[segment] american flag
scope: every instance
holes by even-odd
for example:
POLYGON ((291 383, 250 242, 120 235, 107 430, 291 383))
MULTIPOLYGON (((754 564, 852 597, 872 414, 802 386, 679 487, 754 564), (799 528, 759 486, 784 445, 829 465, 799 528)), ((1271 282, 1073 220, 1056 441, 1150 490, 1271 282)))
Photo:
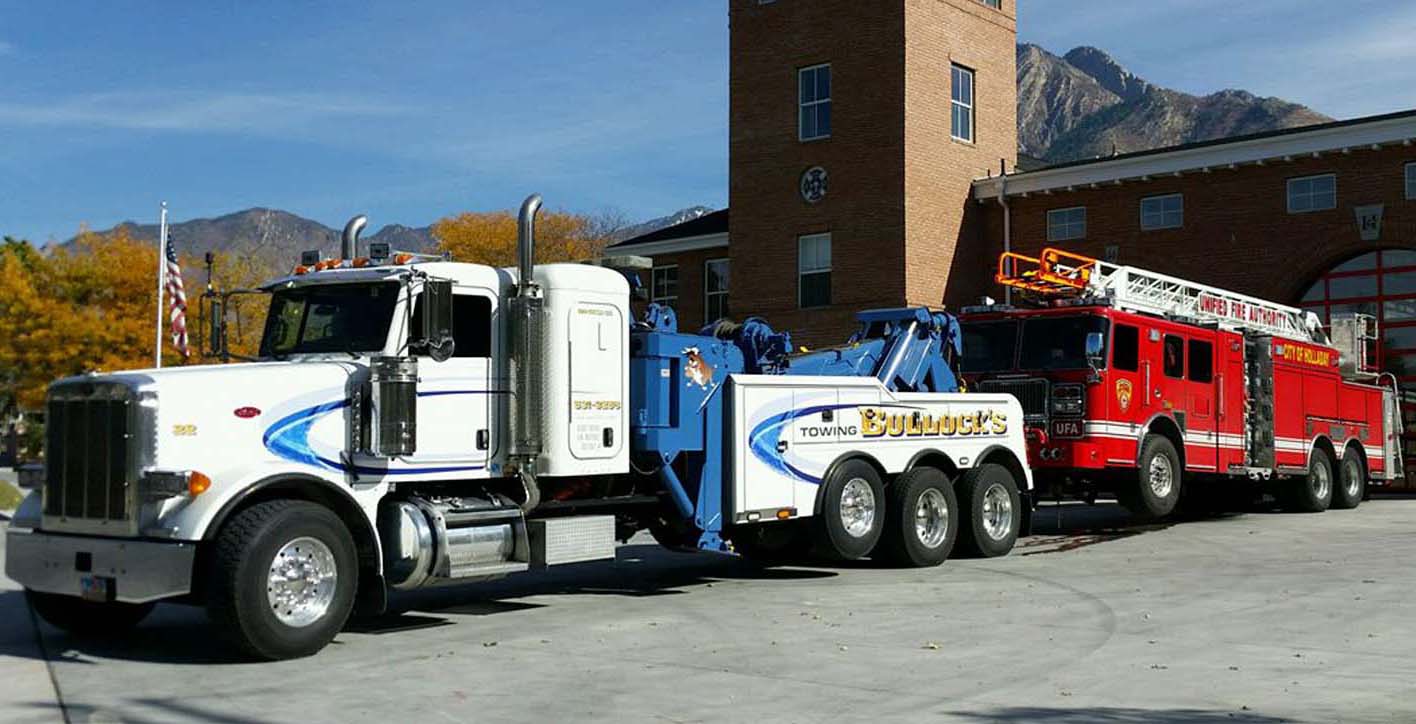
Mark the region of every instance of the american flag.
POLYGON ((184 358, 189 357, 188 338, 186 323, 186 300, 180 265, 174 247, 169 236, 165 243, 166 273, 166 290, 170 303, 170 324, 173 343, 184 358))

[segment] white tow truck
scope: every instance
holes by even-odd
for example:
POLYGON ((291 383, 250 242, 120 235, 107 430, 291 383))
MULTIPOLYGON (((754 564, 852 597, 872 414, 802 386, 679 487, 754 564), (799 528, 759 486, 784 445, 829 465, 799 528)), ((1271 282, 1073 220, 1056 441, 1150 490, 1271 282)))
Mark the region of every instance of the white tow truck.
POLYGON ((679 334, 672 310, 652 304, 638 321, 631 318, 631 274, 599 264, 532 264, 537 195, 521 207, 518 268, 502 269, 374 249, 358 256, 358 223, 348 227, 340 260, 310 260, 264 288, 272 298, 258 361, 93 374, 56 381, 48 393, 45 479, 23 502, 8 529, 6 569, 44 620, 77 632, 135 626, 159 600, 205 605, 221 633, 255 658, 277 659, 313 654, 332 640, 354 610, 382 612, 391 590, 492 578, 563 563, 613 558, 617 542, 646 527, 666 546, 765 557, 806 548, 837 560, 870 556, 904 565, 938 565, 958 544, 979 555, 1004 555, 1027 523, 1032 482, 1026 461, 1022 409, 1009 394, 957 393, 958 326, 950 315, 921 309, 863 311, 860 331, 844 346, 802 354, 760 320, 718 323, 698 334, 679 334))

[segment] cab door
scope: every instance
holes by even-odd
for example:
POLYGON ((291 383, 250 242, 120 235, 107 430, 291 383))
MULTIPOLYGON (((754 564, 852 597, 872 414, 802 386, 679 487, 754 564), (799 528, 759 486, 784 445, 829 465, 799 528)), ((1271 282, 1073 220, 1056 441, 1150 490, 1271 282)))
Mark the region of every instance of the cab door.
MULTIPOLYGON (((419 357, 419 382, 417 406, 417 450, 410 460, 415 468, 432 467, 473 474, 484 473, 488 459, 498 443, 492 422, 492 411, 496 401, 492 388, 493 322, 497 298, 490 290, 473 287, 456 286, 453 298, 453 324, 454 354, 440 363, 421 353, 419 357)), ((417 329, 421 322, 420 314, 415 310, 412 329, 417 329)))
POLYGON ((1217 452, 1217 468, 1223 472, 1231 466, 1246 464, 1245 456, 1244 383, 1244 344, 1241 337, 1232 333, 1220 333, 1216 339, 1215 396, 1217 452))
POLYGON ((1187 340, 1186 359, 1186 385, 1184 415, 1184 429, 1187 467, 1209 472, 1216 470, 1218 447, 1216 421, 1215 354, 1212 334, 1199 334, 1187 340))

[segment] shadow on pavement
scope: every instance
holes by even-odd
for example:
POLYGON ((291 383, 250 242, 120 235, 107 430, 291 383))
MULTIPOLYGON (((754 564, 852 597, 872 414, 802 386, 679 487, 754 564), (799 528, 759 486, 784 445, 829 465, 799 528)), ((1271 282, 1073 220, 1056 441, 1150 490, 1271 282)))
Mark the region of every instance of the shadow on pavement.
POLYGON ((1263 724, 1292 721, 1244 711, 1233 711, 1190 709, 1152 709, 1105 707, 1067 709, 1034 707, 1009 707, 986 712, 949 712, 954 716, 978 722, 1036 722, 1044 724, 1207 724, 1221 722, 1247 724, 1263 724))

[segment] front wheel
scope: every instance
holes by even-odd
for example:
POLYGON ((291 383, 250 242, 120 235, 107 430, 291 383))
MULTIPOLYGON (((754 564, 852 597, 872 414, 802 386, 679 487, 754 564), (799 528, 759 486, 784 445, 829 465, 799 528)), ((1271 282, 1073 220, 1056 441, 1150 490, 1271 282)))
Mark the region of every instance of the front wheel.
POLYGON ((884 486, 875 468, 862 460, 848 460, 834 468, 824 480, 818 495, 818 504, 814 514, 814 536, 816 549, 821 555, 838 560, 855 560, 864 557, 875 547, 881 536, 884 520, 884 486))
POLYGON ((973 557, 994 557, 1006 555, 1013 547, 1019 534, 1024 511, 1016 481, 1007 467, 990 463, 977 466, 964 472, 957 485, 958 497, 963 512, 960 544, 964 551, 973 557))
POLYGON ((122 632, 134 627, 150 614, 154 607, 155 603, 95 602, 72 596, 40 592, 26 589, 25 594, 28 604, 46 622, 56 627, 74 634, 85 636, 109 635, 122 632))
POLYGON ((294 658, 314 654, 330 642, 344 625, 352 609, 357 587, 357 554, 349 531, 333 512, 312 502, 280 500, 257 504, 237 514, 222 527, 215 543, 210 570, 208 612, 222 634, 251 656, 270 660, 294 658))
POLYGON ((1170 515, 1175 509, 1181 497, 1181 479, 1182 469, 1179 455, 1169 439, 1159 435, 1148 435, 1143 439, 1139 458, 1138 477, 1134 483, 1124 483, 1117 491, 1118 501, 1134 515, 1143 519, 1158 519, 1170 515))

